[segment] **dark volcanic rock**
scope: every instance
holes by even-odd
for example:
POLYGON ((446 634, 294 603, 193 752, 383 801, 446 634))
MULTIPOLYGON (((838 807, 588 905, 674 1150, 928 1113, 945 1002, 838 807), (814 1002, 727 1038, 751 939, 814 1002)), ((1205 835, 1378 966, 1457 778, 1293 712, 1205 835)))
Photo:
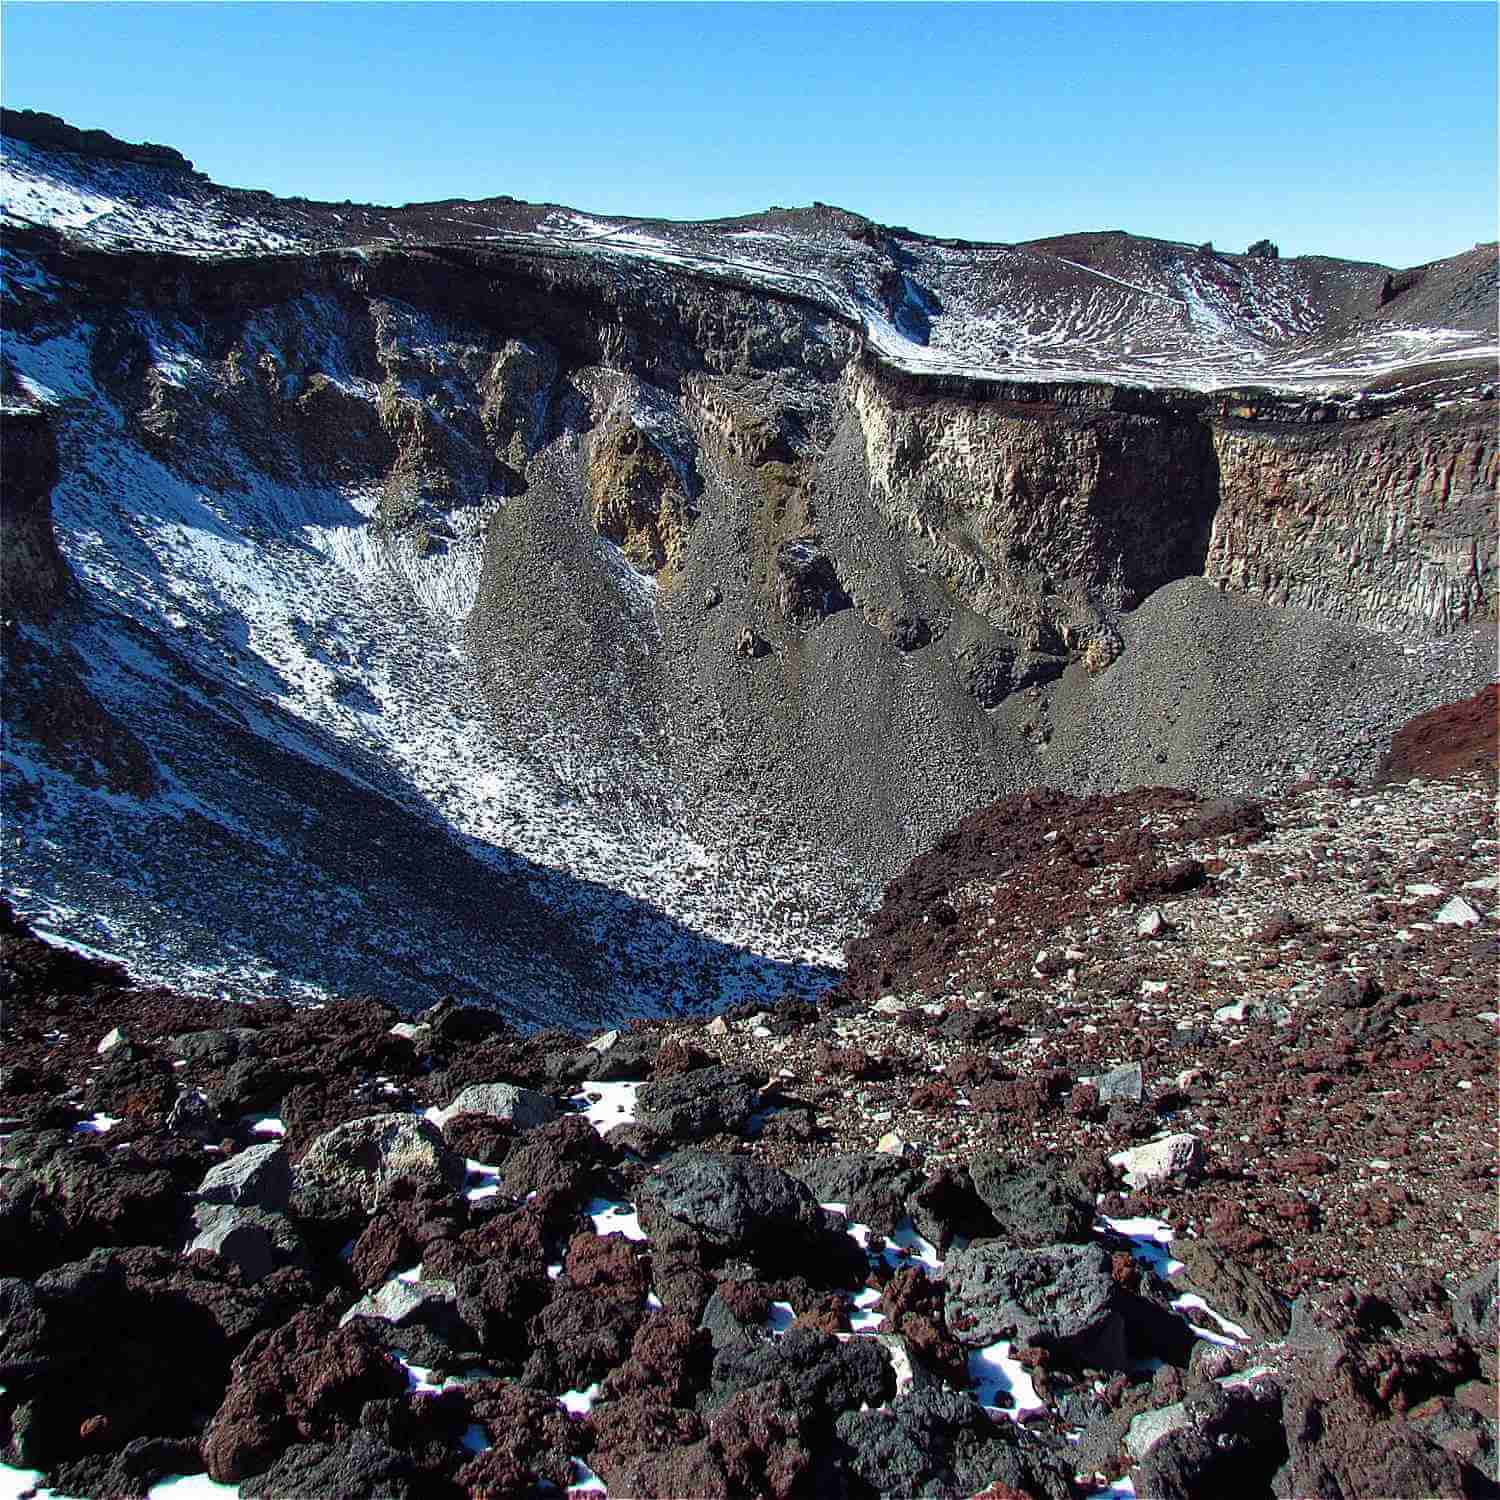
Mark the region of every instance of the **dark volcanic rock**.
POLYGON ((997 1481, 1011 1487, 1011 1492, 1041 1500, 1073 1500, 1072 1468, 1063 1453, 1051 1451, 1006 1421, 994 1422, 970 1396, 946 1390, 912 1387, 882 1410, 843 1413, 836 1422, 837 1438, 860 1495, 945 1496, 957 1500, 977 1494, 997 1481))
POLYGON ((1093 1196, 1081 1179, 1046 1160, 1033 1165, 1014 1163, 994 1154, 984 1154, 969 1162, 969 1175, 975 1190, 998 1224, 1000 1237, 1015 1245, 1032 1248, 1066 1242, 1084 1243, 1090 1238, 1095 1213, 1093 1196))
POLYGON ((907 1199, 907 1209, 917 1230, 943 1254, 959 1235, 974 1238, 993 1236, 999 1228, 985 1204, 976 1191, 967 1167, 939 1167, 907 1199))
POLYGON ((1500 1263, 1495 1263, 1460 1285, 1453 1297, 1453 1314, 1455 1325, 1463 1336, 1478 1349, 1494 1350, 1500 1333, 1500 1263))
POLYGON ((461 1396, 467 1415, 481 1426, 494 1446, 465 1465, 456 1477, 469 1495, 527 1493, 539 1480, 563 1490, 572 1482, 571 1455, 585 1453, 594 1436, 589 1423, 571 1419, 552 1397, 509 1382, 481 1381, 464 1386, 461 1396))
POLYGON ((597 1442, 588 1462, 613 1493, 641 1496, 729 1497, 728 1480, 721 1463, 705 1442, 706 1425, 696 1413, 664 1405, 648 1396, 633 1396, 597 1408, 593 1414, 597 1442))
POLYGON ((789 1402, 785 1388, 775 1381, 740 1393, 722 1406, 709 1421, 709 1440, 729 1480, 731 1494, 754 1496, 761 1500, 788 1500, 814 1463, 805 1438, 805 1425, 789 1402))
POLYGON ((709 1382, 714 1348, 708 1328, 697 1328, 687 1319, 659 1310, 650 1312, 635 1333, 629 1358, 612 1372, 606 1384, 606 1395, 612 1398, 638 1394, 658 1394, 674 1405, 690 1405, 695 1397, 709 1382))
POLYGON ((1238 1264, 1206 1241, 1182 1237, 1174 1241, 1173 1254, 1185 1263, 1181 1278, 1204 1298, 1215 1310, 1246 1329, 1258 1338, 1274 1339, 1284 1337, 1291 1326, 1291 1304, 1252 1270, 1238 1264))
POLYGON ((791 1169, 791 1174, 806 1185, 819 1203, 837 1202, 846 1204, 848 1222, 868 1224, 877 1233, 889 1235, 907 1214, 906 1198, 922 1184, 922 1175, 891 1154, 876 1153, 807 1159, 791 1169))
MULTIPOLYGON (((407 1455, 397 1452, 368 1434, 357 1432, 340 1443, 297 1443, 286 1448, 269 1468, 240 1484, 242 1500, 283 1500, 289 1496, 335 1496, 347 1500, 438 1500, 430 1479, 407 1455)), ((455 1499, 461 1493, 455 1484, 446 1492, 455 1499)))
POLYGON ((1109 1256, 1098 1245, 1056 1245, 1033 1249, 1014 1248, 989 1240, 953 1253, 948 1262, 946 1317, 949 1330, 964 1344, 980 1347, 1007 1336, 1066 1354, 1082 1363, 1109 1369, 1123 1368, 1125 1356, 1124 1331, 1120 1310, 1124 1295, 1112 1276, 1109 1256))
POLYGON ((654 1238, 651 1223, 664 1216, 686 1226, 706 1242, 723 1251, 749 1251, 786 1236, 805 1237, 822 1229, 822 1213, 806 1186, 787 1174, 750 1158, 686 1151, 677 1153, 656 1167, 641 1186, 638 1199, 643 1225, 654 1238))
POLYGON ((277 1272, 252 1289, 244 1287, 237 1272, 201 1259, 186 1263, 151 1249, 102 1251, 44 1274, 35 1284, 0 1282, 7 1290, 6 1338, 0 1345, 0 1363, 9 1394, 26 1412, 15 1426, 15 1457, 27 1466, 46 1467, 96 1446, 89 1434, 105 1432, 118 1448, 138 1437, 186 1436, 200 1429, 224 1387, 231 1360, 256 1331, 280 1320, 313 1295, 313 1287, 297 1272, 277 1272))
POLYGON ((583 1197, 603 1187, 603 1178, 616 1155, 582 1115, 570 1115, 533 1130, 518 1139, 505 1158, 501 1180, 504 1191, 519 1199, 534 1191, 549 1190, 569 1198, 583 1197))
MULTIPOLYGON (((1183 1403, 1181 1422, 1146 1449, 1134 1473, 1138 1493, 1167 1500, 1194 1500, 1206 1494, 1264 1494, 1287 1451, 1281 1428, 1279 1392, 1272 1382, 1260 1381, 1223 1390, 1214 1385, 1189 1395, 1183 1403)), ((1405 1491, 1361 1490, 1348 1493, 1399 1495, 1405 1491)), ((1298 1494, 1338 1493, 1315 1488, 1298 1494)))
POLYGON ((203 1452, 210 1475, 221 1483, 233 1483, 266 1470, 287 1447, 298 1442, 339 1442, 355 1432, 364 1402, 404 1395, 407 1385, 404 1373, 359 1322, 337 1329, 323 1311, 301 1312, 282 1327, 256 1337, 234 1363, 225 1395, 205 1434, 203 1452))
POLYGON ((721 1066, 697 1069, 643 1086, 638 1096, 638 1123, 668 1138, 679 1141, 696 1141, 720 1133, 735 1134, 742 1132, 759 1102, 760 1087, 753 1077, 721 1066))
POLYGON ((1283 1500, 1312 1495, 1415 1497, 1481 1495, 1481 1476, 1454 1454, 1430 1439, 1422 1429, 1399 1419, 1373 1422, 1370 1412, 1349 1399, 1326 1401, 1306 1390, 1289 1390, 1284 1401, 1284 1428, 1289 1457, 1272 1477, 1272 1493, 1283 1500))
POLYGON ((600 1297, 588 1291, 566 1287, 554 1294, 550 1302, 528 1325, 527 1334, 530 1351, 520 1380, 536 1390, 556 1393, 570 1389, 582 1389, 601 1380, 630 1355, 633 1337, 644 1315, 644 1306, 613 1297, 600 1297))
POLYGON ((135 1438, 115 1452, 84 1457, 57 1465, 50 1474, 51 1488, 57 1494, 104 1497, 145 1497, 156 1483, 167 1477, 202 1472, 202 1462, 197 1439, 135 1438))
POLYGON ((786 1388, 786 1410, 795 1412, 812 1429, 825 1429, 838 1413, 883 1405, 895 1391, 895 1375, 885 1351, 877 1342, 861 1340, 840 1341, 831 1335, 795 1326, 780 1340, 748 1349, 724 1348, 714 1358, 711 1392, 703 1399, 706 1410, 715 1411, 737 1393, 777 1380, 786 1388))
POLYGON ((65 1227, 61 1208, 34 1173, 10 1169, 0 1172, 0 1276, 34 1276, 53 1264, 65 1227))

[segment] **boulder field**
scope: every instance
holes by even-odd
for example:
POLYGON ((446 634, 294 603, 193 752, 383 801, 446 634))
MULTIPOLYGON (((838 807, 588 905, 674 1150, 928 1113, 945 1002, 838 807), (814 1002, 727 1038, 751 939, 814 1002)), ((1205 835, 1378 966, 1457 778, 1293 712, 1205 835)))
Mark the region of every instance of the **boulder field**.
MULTIPOLYGON (((598 1034, 519 1030, 482 1004, 449 1000, 413 1015, 372 997, 303 1008, 278 1000, 231 1004, 135 984, 121 967, 41 941, 7 909, 1 945, 6 1063, 0 1186, 0 1429, 6 1463, 65 1495, 144 1496, 166 1477, 201 1473, 244 1496, 511 1496, 563 1489, 633 1496, 1474 1496, 1494 1493, 1497 1282, 1493 1245, 1494 776, 1433 769, 1454 755, 1431 719, 1404 738, 1403 779, 1365 788, 1309 784, 1282 798, 1212 804, 1179 792, 1013 798, 967 820, 893 882, 838 987, 818 1004, 772 995, 705 1021, 650 1021, 598 1034)), ((1462 740, 1480 711, 1466 703, 1445 720, 1462 740)))

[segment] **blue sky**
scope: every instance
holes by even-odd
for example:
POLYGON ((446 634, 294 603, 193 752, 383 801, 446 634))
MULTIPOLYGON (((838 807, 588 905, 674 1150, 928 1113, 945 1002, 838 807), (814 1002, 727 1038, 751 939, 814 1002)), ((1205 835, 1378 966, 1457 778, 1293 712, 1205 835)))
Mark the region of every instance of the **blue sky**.
POLYGON ((701 218, 821 200, 932 233, 1002 241, 1106 227, 1239 249, 1267 235, 1287 254, 1322 253, 1410 266, 1496 237, 1496 8, 1491 4, 617 4, 43 4, 6 0, 0 87, 5 105, 49 110, 79 124, 176 146, 219 182, 315 197, 392 202, 505 193, 602 212, 701 218))

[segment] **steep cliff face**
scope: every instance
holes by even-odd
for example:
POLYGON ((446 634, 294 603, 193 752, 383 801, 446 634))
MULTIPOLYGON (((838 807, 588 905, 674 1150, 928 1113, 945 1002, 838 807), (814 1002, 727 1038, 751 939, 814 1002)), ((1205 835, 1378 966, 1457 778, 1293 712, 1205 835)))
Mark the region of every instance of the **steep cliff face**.
POLYGON ((5 542, 0 550, 0 614, 48 620, 71 592, 71 576, 56 540, 51 513, 51 492, 57 476, 57 447, 51 424, 43 411, 9 406, 0 413, 0 528, 5 542))
POLYGON ((0 411, 0 652, 8 755, 23 754, 33 746, 41 749, 48 761, 85 786, 131 796, 149 795, 160 784, 151 756, 139 739, 104 707, 89 685, 90 665, 73 642, 81 601, 79 588, 57 542, 52 513, 52 492, 59 473, 56 437, 48 413, 10 405, 0 411))
POLYGON ((1440 635, 1467 623, 1496 619, 1495 503, 1500 480, 1493 408, 1484 406, 1396 414, 1314 430, 1278 426, 1269 430, 1231 420, 1215 427, 1213 446, 1219 474, 1219 498, 1203 572, 1225 586, 1279 605, 1292 605, 1382 629, 1440 635))
POLYGON ((884 515, 929 547, 941 576, 954 595, 1032 652, 1075 652, 1103 628, 1103 612, 1130 608, 1163 583, 1201 571, 1218 494, 1214 452, 1206 424, 1163 400, 1155 411, 1133 412, 996 398, 931 396, 913 382, 892 380, 866 368, 853 376, 853 400, 863 428, 873 493, 884 515))

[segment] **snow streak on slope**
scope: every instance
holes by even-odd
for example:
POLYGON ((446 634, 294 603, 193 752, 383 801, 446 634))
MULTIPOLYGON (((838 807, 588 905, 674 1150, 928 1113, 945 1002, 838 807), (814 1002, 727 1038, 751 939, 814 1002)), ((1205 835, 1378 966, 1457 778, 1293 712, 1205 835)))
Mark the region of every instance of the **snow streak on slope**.
POLYGON ((748 229, 739 221, 695 223, 607 219, 502 202, 422 206, 399 210, 292 204, 213 185, 190 174, 51 151, 8 139, 0 177, 0 221, 50 226, 88 243, 110 247, 140 246, 208 256, 342 246, 437 243, 489 245, 515 252, 580 255, 598 263, 653 264, 815 304, 863 328, 868 343, 892 366, 920 375, 1051 382, 1086 381, 1206 390, 1253 384, 1312 394, 1336 392, 1417 365, 1500 359, 1493 328, 1485 333, 1365 321, 1339 331, 1329 324, 1328 289, 1368 282, 1373 267, 1219 255, 1207 248, 1117 237, 1109 271, 1039 246, 967 245, 901 237, 868 225, 853 239, 848 214, 802 215, 782 228, 748 229), (895 257, 908 282, 929 291, 931 315, 914 337, 883 299, 895 257))
MULTIPOLYGON (((375 492, 278 486, 223 444, 234 482, 217 490, 185 481, 143 450, 89 372, 92 330, 83 325, 57 337, 10 341, 6 353, 24 393, 56 409, 68 454, 52 503, 59 541, 97 611, 76 642, 91 666, 90 689, 158 752, 167 788, 146 801, 76 787, 19 744, 9 758, 9 791, 33 800, 26 841, 7 862, 22 908, 64 925, 82 909, 105 914, 108 926, 77 931, 127 955, 141 974, 185 984, 226 976, 303 994, 342 988, 338 968, 371 944, 394 965, 406 945, 414 966, 423 943, 354 879, 333 882, 324 971, 300 975, 258 950, 260 923, 215 920, 211 902, 192 916, 190 953, 144 916, 173 880, 159 865, 161 820, 193 818, 210 843, 225 836, 254 867, 257 893, 295 908, 309 899, 301 850, 320 811, 315 798, 284 806, 307 771, 402 817, 391 836, 409 841, 414 829, 459 866, 515 883, 564 925, 598 991, 595 1006, 513 975, 504 998, 529 1019, 587 1018, 777 995, 783 985, 814 986, 837 957, 843 929, 806 913, 840 904, 810 858, 786 871, 755 855, 735 833, 745 809, 685 809, 669 784, 655 786, 647 813, 601 778, 545 702, 521 705, 535 744, 508 743, 487 714, 459 633, 478 590, 484 536, 501 498, 451 509, 445 548, 424 557, 412 541, 378 535, 375 492), (243 737, 292 766, 290 791, 265 806, 194 741, 243 737)), ((144 328, 158 379, 200 380, 195 353, 169 327, 144 328)), ((644 631, 655 631, 651 587, 617 558, 622 601, 644 631)), ((455 952, 448 984, 482 985, 498 960, 455 952)), ((220 907, 244 904, 243 893, 226 893, 220 907)))

